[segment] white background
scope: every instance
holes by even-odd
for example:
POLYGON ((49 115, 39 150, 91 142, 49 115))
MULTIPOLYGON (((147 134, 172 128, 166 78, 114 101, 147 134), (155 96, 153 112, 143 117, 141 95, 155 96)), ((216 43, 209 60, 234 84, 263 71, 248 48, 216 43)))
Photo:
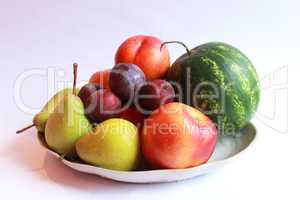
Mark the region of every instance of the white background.
MULTIPOLYGON (((145 1, 47 1, 29 0, 25 1, 9 0, 0 0, 0 84, 1 88, 0 109, 0 199, 64 199, 68 198, 77 199, 184 199, 299 199, 299 138, 298 120, 299 104, 300 31, 299 1, 254 0, 248 1, 174 1, 151 0, 145 1), (190 180, 176 183, 139 185, 114 182, 97 177, 80 173, 70 169, 42 150, 37 143, 34 129, 18 136, 14 134, 15 130, 31 122, 34 112, 25 112, 23 107, 16 101, 16 94, 21 97, 23 103, 32 110, 41 108, 52 91, 47 90, 47 76, 31 76, 22 82, 22 87, 14 91, 15 83, 23 72, 33 69, 38 69, 45 73, 48 67, 64 71, 65 75, 60 79, 71 80, 71 64, 75 61, 79 63, 79 81, 86 81, 94 71, 112 67, 114 54, 119 44, 128 37, 137 34, 145 34, 157 36, 162 40, 179 40, 185 42, 190 48, 209 41, 221 41, 229 43, 241 49, 253 62, 262 81, 263 90, 259 110, 253 121, 257 127, 258 133, 256 144, 238 160, 215 173, 190 180)), ((184 52, 183 48, 170 44, 169 49, 173 60, 184 52)))

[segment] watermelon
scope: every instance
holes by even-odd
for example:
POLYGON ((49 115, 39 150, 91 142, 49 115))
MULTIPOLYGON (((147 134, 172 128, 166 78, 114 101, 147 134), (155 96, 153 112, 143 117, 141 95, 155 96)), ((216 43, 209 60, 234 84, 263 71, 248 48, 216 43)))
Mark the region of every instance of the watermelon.
POLYGON ((258 76, 254 67, 250 60, 239 50, 231 45, 219 42, 211 42, 196 47, 180 57, 174 62, 167 75, 167 80, 173 82, 175 89, 179 92, 183 102, 192 106, 200 110, 212 118, 217 125, 219 130, 219 134, 235 135, 236 132, 247 124, 257 109, 260 95, 259 81, 258 76))

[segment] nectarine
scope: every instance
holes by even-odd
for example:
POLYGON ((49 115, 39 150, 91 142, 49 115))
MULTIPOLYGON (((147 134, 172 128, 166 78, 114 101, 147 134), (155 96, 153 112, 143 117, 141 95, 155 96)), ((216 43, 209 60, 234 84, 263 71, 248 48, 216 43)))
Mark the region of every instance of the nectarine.
POLYGON ((155 167, 162 168, 176 169, 192 167, 206 163, 214 151, 217 140, 217 131, 213 122, 207 117, 199 111, 185 104, 173 102, 174 103, 169 103, 162 106, 151 114, 149 118, 145 119, 141 137, 143 154, 148 162, 155 167))
POLYGON ((170 66, 170 58, 168 50, 166 46, 161 47, 162 42, 158 38, 150 36, 141 35, 137 35, 129 38, 120 45, 115 56, 115 64, 122 63, 129 63, 138 65, 142 69, 145 74, 147 80, 151 80, 163 78, 166 74, 170 66))
POLYGON ((103 88, 108 89, 109 87, 109 80, 110 70, 108 69, 106 70, 96 72, 90 77, 89 82, 90 83, 94 84, 98 84, 102 86, 103 88))

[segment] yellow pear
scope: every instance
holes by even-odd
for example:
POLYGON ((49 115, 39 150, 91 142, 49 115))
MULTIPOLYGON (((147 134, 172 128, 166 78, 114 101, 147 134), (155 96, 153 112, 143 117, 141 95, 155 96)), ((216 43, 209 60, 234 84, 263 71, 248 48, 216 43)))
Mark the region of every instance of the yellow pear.
POLYGON ((115 118, 113 119, 109 119, 105 121, 98 125, 95 129, 84 136, 76 142, 76 151, 78 155, 81 159, 87 163, 109 169, 127 171, 136 169, 139 159, 140 152, 139 141, 139 137, 138 130, 136 126, 130 122, 123 119, 115 118))

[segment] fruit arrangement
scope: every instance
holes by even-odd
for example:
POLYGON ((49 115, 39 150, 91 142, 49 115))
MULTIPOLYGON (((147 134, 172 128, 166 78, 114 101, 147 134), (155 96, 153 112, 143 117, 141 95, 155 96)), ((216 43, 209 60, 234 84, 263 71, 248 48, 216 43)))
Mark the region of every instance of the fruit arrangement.
POLYGON ((209 160, 215 149, 218 139, 225 135, 236 137, 235 133, 247 124, 257 109, 260 93, 258 79, 255 69, 248 58, 236 48, 228 44, 217 42, 206 43, 190 50, 182 43, 177 41, 161 42, 157 37, 137 35, 128 39, 120 45, 115 56, 115 65, 110 69, 94 73, 87 84, 78 89, 76 85, 78 64, 73 63, 73 88, 67 88, 60 91, 52 97, 39 113, 33 117, 33 124, 18 131, 20 133, 29 128, 35 126, 40 136, 44 138, 47 147, 66 159, 111 170, 125 171, 155 169, 182 169, 202 165, 209 160), (187 52, 181 56, 171 65, 167 43, 177 43, 184 46, 187 52))

